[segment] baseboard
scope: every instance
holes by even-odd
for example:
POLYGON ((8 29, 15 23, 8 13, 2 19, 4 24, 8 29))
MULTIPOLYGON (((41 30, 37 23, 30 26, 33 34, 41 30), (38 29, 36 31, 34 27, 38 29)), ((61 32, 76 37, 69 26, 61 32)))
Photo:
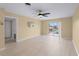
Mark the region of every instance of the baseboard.
POLYGON ((79 56, 79 53, 76 45, 74 41, 72 40, 74 47, 78 56, 79 56))

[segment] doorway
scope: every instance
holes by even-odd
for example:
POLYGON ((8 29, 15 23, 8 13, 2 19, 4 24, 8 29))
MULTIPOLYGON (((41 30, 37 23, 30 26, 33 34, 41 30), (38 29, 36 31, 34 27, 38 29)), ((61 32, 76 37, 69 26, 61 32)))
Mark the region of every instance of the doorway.
POLYGON ((14 17, 10 17, 8 16, 4 18, 4 22, 5 26, 4 24, 5 34, 5 43, 17 42, 16 41, 16 18, 14 17))
POLYGON ((48 26, 49 30, 50 31, 48 31, 50 36, 58 37, 61 38, 61 23, 59 22, 49 22, 48 24, 49 28, 48 26))

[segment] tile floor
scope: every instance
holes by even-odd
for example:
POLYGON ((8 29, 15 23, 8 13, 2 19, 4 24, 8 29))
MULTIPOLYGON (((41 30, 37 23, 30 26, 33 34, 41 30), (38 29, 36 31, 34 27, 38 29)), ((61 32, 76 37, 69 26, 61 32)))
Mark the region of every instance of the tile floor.
POLYGON ((52 36, 48 35, 43 35, 45 36, 41 36, 26 40, 21 42, 15 43, 9 43, 6 45, 6 49, 2 51, 0 51, 0 55, 3 56, 77 56, 76 52, 73 45, 72 40, 66 39, 59 39, 59 37, 55 36, 57 37, 50 35, 52 36))

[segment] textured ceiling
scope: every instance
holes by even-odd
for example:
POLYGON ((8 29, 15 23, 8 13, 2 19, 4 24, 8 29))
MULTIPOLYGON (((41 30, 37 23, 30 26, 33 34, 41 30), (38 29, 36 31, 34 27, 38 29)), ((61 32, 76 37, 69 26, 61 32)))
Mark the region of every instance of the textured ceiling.
POLYGON ((75 3, 32 3, 31 6, 28 6, 23 3, 0 3, 0 7, 2 8, 6 8, 4 9, 10 12, 11 12, 22 15, 27 16, 29 16, 35 18, 39 18, 44 20, 56 18, 61 18, 66 17, 73 16, 74 13, 79 4, 75 3), (41 18, 37 16, 37 12, 39 12, 36 10, 42 10, 44 12, 49 12, 52 14, 48 15, 48 17, 41 17, 41 18))

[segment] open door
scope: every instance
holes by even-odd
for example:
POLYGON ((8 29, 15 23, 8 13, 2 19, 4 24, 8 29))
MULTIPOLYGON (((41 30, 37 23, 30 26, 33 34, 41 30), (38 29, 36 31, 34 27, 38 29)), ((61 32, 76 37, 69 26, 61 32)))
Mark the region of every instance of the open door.
POLYGON ((5 17, 5 22, 4 20, 5 26, 5 43, 14 42, 16 42, 16 18, 10 17, 5 17))
POLYGON ((49 34, 50 36, 59 37, 60 39, 61 35, 61 23, 59 22, 50 22, 48 23, 49 29, 49 34))

